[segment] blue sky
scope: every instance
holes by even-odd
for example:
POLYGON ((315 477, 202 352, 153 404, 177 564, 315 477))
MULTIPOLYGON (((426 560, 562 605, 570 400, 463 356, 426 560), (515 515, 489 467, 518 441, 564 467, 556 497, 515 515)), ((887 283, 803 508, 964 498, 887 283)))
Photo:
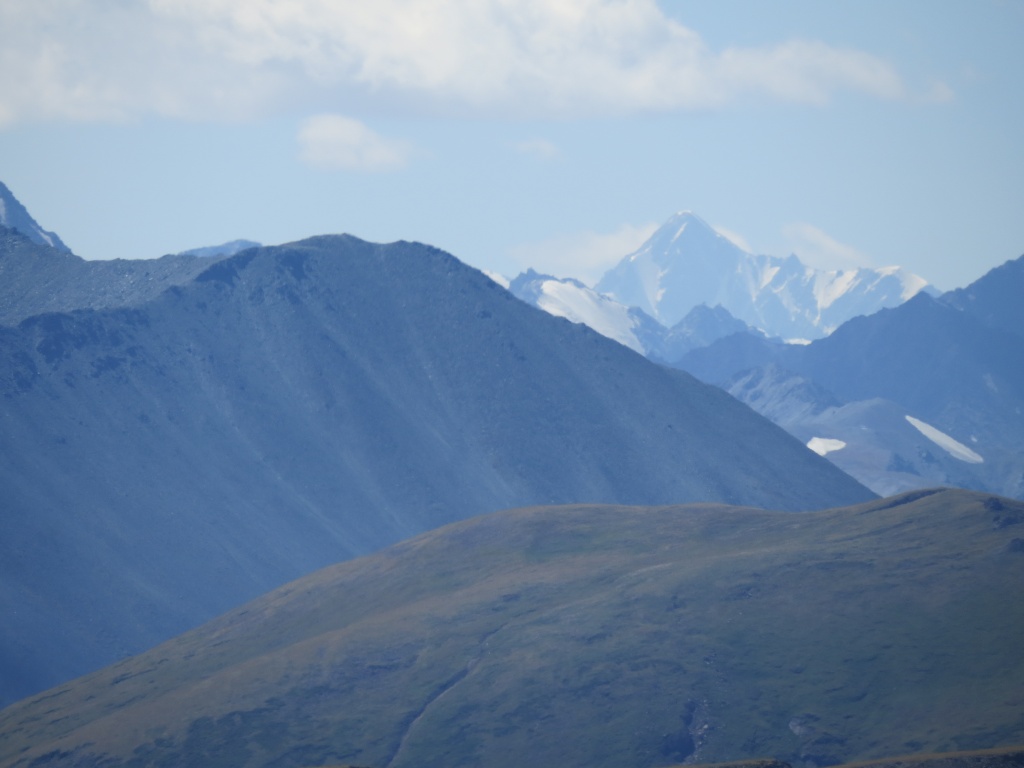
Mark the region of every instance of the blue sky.
POLYGON ((674 212, 688 208, 753 251, 783 256, 793 252, 818 267, 902 265, 943 289, 962 286, 1024 249, 1024 0, 816 2, 595 0, 6 0, 0 4, 0 177, 36 218, 86 258, 145 258, 243 237, 273 244, 322 233, 348 232, 373 241, 417 240, 444 248, 474 266, 513 275, 527 267, 592 282, 674 212))

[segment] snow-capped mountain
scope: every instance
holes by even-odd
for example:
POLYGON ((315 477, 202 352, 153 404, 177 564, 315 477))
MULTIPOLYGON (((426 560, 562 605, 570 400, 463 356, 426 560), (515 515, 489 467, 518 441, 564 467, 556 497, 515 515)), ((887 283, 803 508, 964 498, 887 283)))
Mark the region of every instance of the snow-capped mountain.
POLYGON ((65 252, 70 252, 70 250, 55 233, 42 229, 25 208, 14 196, 5 184, 0 181, 0 226, 19 231, 35 243, 52 247, 65 252))
POLYGON ((844 270, 820 270, 804 265, 795 254, 786 258, 749 254, 691 212, 683 211, 672 217, 635 252, 608 271, 596 285, 596 290, 625 305, 637 307, 666 326, 673 326, 697 305, 723 306, 735 317, 774 336, 786 339, 811 339, 825 337, 846 320, 900 304, 926 288, 927 281, 898 267, 844 270))
POLYGON ((664 327, 642 310, 627 306, 599 293, 576 280, 540 274, 531 269, 514 278, 507 288, 519 298, 557 317, 563 317, 573 322, 582 323, 601 334, 645 355, 658 348, 666 331, 664 327))
POLYGON ((573 279, 540 274, 531 269, 512 280, 507 287, 517 297, 555 316, 586 325, 592 329, 656 361, 673 362, 695 348, 703 346, 732 333, 744 332, 757 333, 754 329, 734 317, 723 307, 696 306, 671 328, 667 328, 641 309, 627 306, 573 279))

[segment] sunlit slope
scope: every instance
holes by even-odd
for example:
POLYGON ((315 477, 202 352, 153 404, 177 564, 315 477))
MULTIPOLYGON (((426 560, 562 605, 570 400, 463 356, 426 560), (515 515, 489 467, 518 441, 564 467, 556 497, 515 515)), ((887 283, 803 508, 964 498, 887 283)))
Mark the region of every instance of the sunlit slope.
POLYGON ((767 757, 824 764, 913 753, 985 748, 1024 743, 1024 653, 1024 504, 963 491, 943 490, 802 515, 708 505, 651 508, 595 506, 520 509, 477 518, 419 536, 379 554, 319 571, 139 656, 0 712, 0 764, 22 765, 49 754, 49 765, 250 765, 640 766, 767 757))

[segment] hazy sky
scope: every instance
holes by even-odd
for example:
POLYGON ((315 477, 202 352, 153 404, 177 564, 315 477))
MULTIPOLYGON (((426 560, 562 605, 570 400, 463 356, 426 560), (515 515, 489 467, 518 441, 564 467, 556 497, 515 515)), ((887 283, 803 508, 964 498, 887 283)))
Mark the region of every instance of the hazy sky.
POLYGON ((348 232, 373 241, 417 240, 444 248, 472 265, 513 275, 526 267, 592 281, 677 210, 690 209, 755 252, 784 256, 793 251, 815 266, 903 265, 944 289, 961 286, 1024 251, 1024 0, 686 1, 612 0, 0 0, 0 177, 38 220, 85 258, 142 258, 243 237, 273 244, 324 233, 348 232))

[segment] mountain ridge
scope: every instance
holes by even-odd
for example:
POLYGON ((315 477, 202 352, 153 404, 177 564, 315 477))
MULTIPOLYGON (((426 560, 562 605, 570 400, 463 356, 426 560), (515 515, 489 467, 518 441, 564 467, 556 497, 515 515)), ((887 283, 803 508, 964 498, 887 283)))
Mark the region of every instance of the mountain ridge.
POLYGON ((56 233, 45 230, 34 220, 27 210, 4 183, 0 181, 0 227, 17 230, 35 243, 48 246, 67 253, 71 252, 56 233))
POLYGON ((694 305, 723 306, 738 319, 781 339, 813 339, 827 335, 848 318, 898 304, 926 288, 928 282, 897 267, 820 270, 805 266, 796 255, 782 258, 748 253, 688 210, 671 216, 645 243, 606 272, 594 289, 628 306, 636 306, 666 326, 675 325, 694 305))
POLYGON ((153 259, 123 260, 86 260, 68 251, 62 251, 34 241, 18 230, 0 227, 0 325, 15 325, 31 316, 51 312, 68 312, 78 309, 101 309, 133 306, 154 298, 169 287, 188 283, 220 256, 202 258, 190 255, 168 255, 153 259))
POLYGON ((706 381, 717 383, 762 413, 774 412, 778 422, 804 441, 814 437, 839 440, 847 445, 828 454, 828 458, 882 494, 942 483, 988 491, 1018 498, 1024 497, 1024 466, 1020 454, 1020 441, 1024 431, 1020 405, 1024 402, 1024 345, 1013 322, 1020 305, 1010 300, 1024 285, 1003 279, 1001 272, 979 278, 977 293, 972 283, 951 301, 921 293, 900 306, 848 321, 831 335, 805 346, 781 345, 743 336, 727 337, 687 354, 677 364, 706 381), (814 409, 814 397, 807 398, 792 387, 795 379, 803 379, 830 394, 832 410, 814 409), (1006 299, 961 309, 955 301, 967 295, 982 295, 989 290, 999 290, 1006 299), (911 425, 924 422, 924 432, 911 425))
POLYGON ((718 389, 661 367, 587 329, 528 307, 481 273, 436 248, 410 243, 375 245, 350 236, 321 236, 290 245, 255 249, 212 263, 191 280, 132 307, 33 316, 0 331, 0 482, 8 512, 0 545, 0 608, 25 620, 0 627, 0 693, 6 700, 56 681, 142 649, 303 572, 472 514, 523 504, 578 501, 648 503, 706 499, 805 510, 868 498, 870 492, 718 389))

